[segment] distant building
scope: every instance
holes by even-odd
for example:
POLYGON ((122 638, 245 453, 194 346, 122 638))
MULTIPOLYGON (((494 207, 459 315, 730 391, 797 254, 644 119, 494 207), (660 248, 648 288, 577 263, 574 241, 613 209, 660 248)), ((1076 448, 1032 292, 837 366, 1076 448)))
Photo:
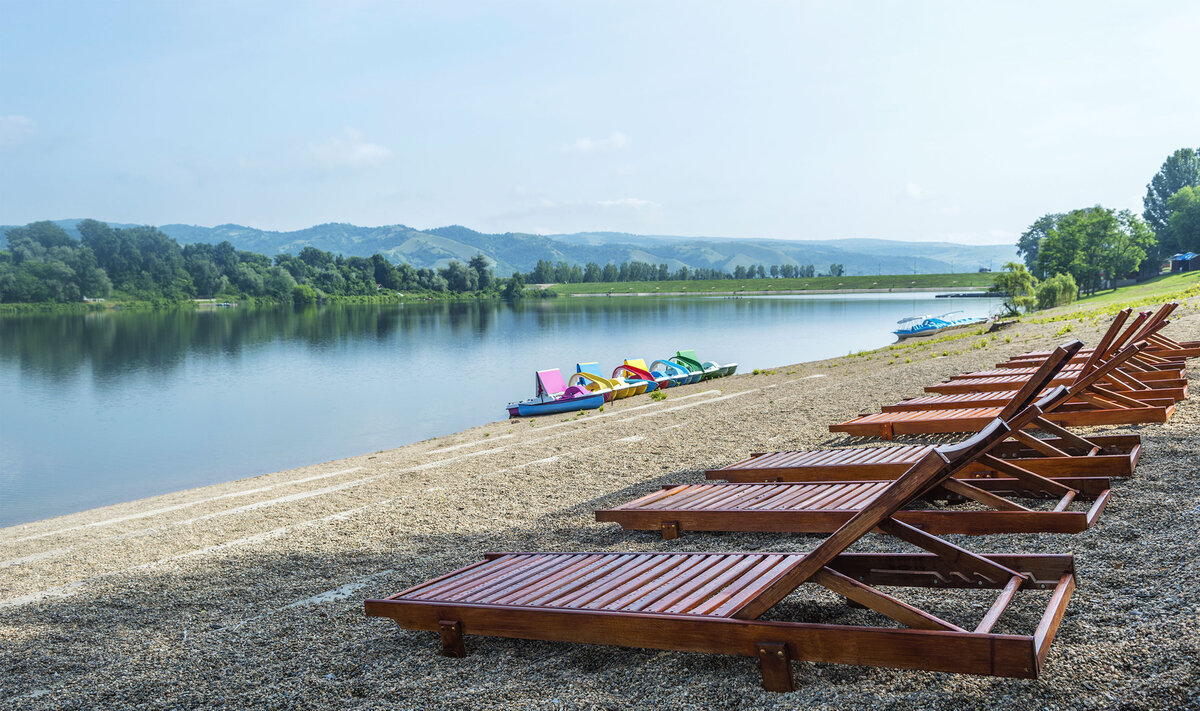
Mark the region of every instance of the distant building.
POLYGON ((1173 255, 1170 259, 1170 268, 1171 272, 1186 272, 1200 269, 1200 255, 1193 252, 1189 252, 1173 255))

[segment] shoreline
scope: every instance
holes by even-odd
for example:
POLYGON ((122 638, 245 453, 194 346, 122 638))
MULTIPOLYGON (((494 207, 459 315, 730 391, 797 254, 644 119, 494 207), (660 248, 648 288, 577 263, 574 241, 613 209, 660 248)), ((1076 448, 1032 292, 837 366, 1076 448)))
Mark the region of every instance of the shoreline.
MULTIPOLYGON (((436 637, 362 617, 361 599, 388 595, 477 559, 492 550, 809 550, 821 537, 761 534, 685 535, 674 542, 595 521, 592 510, 629 500, 669 483, 704 481, 703 469, 735 462, 753 451, 868 444, 873 441, 830 434, 825 426, 912 394, 942 378, 1075 337, 1093 344, 1105 321, 1083 313, 1065 336, 1060 322, 1019 324, 997 335, 872 351, 674 388, 662 402, 633 397, 591 414, 502 420, 401 447, 80 512, 0 529, 0 661, 19 672, 0 684, 0 697, 19 708, 103 707, 148 704, 253 708, 271 705, 454 708, 489 705, 534 708, 555 697, 565 706, 747 707, 888 708, 901 703, 929 704, 953 693, 962 709, 992 708, 1000 695, 1020 706, 1103 707, 1124 700, 1166 708, 1187 706, 1195 682, 1190 669, 1196 604, 1178 571, 1200 559, 1187 511, 1200 510, 1192 473, 1200 406, 1184 400, 1168 424, 1105 429, 1142 434, 1145 452, 1134 478, 1114 483, 1113 501, 1095 528, 1084 533, 953 538, 974 551, 1075 552, 1082 580, 1038 682, 800 663, 798 692, 783 697, 762 692, 754 662, 732 657, 468 637, 469 657, 450 661, 436 655, 436 637), (1138 612, 1112 618, 1113 608, 1138 612)), ((1200 313, 1182 309, 1167 334, 1180 339, 1200 338, 1200 313)), ((1016 609, 1009 624, 1021 632, 1028 621, 1016 609)))
POLYGON ((681 291, 661 292, 622 292, 588 293, 559 293, 557 298, 577 298, 633 296, 697 296, 701 297, 716 296, 760 296, 783 295, 826 295, 872 293, 918 293, 923 292, 986 293, 987 289, 976 287, 949 288, 927 287, 916 287, 912 288, 898 288, 876 289, 864 288, 824 290, 820 289, 756 290, 694 292, 681 291))

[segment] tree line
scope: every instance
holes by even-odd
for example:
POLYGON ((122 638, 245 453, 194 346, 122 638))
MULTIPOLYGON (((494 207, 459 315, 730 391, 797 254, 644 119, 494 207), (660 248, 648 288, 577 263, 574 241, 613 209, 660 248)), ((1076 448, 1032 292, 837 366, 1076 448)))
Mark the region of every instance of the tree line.
MULTIPOLYGON (((714 268, 690 268, 685 265, 673 270, 665 263, 656 265, 638 261, 629 261, 618 264, 611 262, 604 265, 591 261, 582 266, 561 261, 540 260, 531 271, 520 275, 525 282, 538 284, 557 283, 612 283, 627 282, 775 278, 810 278, 818 275, 814 265, 739 265, 731 272, 714 268)), ((844 265, 836 263, 830 265, 827 275, 842 276, 845 272, 844 265)))
POLYGON ((304 304, 330 297, 372 296, 384 291, 426 293, 494 293, 501 288, 486 257, 479 253, 465 264, 454 260, 441 269, 415 268, 408 264, 394 264, 378 253, 370 257, 346 257, 306 246, 297 255, 279 254, 274 257, 237 249, 231 243, 181 245, 155 227, 114 228, 92 219, 77 225, 82 240, 76 240, 54 222, 41 221, 7 231, 8 248, 0 251, 0 303, 76 302, 86 298, 106 298, 113 295, 140 300, 179 300, 195 298, 260 298, 304 304))

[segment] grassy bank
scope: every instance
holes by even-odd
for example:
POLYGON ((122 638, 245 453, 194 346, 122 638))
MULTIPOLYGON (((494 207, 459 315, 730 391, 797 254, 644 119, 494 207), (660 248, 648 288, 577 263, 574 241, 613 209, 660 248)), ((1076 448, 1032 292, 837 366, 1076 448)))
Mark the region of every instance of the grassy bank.
POLYGON ((1182 300, 1200 295, 1200 271, 1165 275, 1134 285, 1098 293, 1079 299, 1073 304, 1030 314, 1023 319, 1034 323, 1073 318, 1084 312, 1099 314, 1112 313, 1127 307, 1145 306, 1173 300, 1182 300))
POLYGON ((820 277, 789 279, 731 279, 602 283, 555 284, 547 288, 561 295, 678 292, 703 294, 714 293, 726 294, 744 291, 824 291, 862 289, 899 289, 922 288, 975 289, 991 287, 994 273, 961 273, 957 274, 933 274, 820 277))

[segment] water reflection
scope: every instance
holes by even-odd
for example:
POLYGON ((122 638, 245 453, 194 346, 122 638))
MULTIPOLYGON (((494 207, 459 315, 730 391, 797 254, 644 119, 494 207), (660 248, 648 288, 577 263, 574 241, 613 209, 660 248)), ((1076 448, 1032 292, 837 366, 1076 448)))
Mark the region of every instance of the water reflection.
POLYGON ((531 395, 531 370, 557 366, 569 372, 576 361, 599 361, 606 372, 628 357, 664 358, 680 348, 694 348, 706 359, 741 362, 743 371, 838 355, 891 343, 890 331, 899 317, 964 309, 973 314, 986 314, 992 299, 939 300, 923 295, 729 298, 606 298, 527 300, 514 305, 490 301, 195 311, 115 312, 81 315, 30 315, 0 319, 0 525, 402 445, 504 417, 503 404, 531 395))

